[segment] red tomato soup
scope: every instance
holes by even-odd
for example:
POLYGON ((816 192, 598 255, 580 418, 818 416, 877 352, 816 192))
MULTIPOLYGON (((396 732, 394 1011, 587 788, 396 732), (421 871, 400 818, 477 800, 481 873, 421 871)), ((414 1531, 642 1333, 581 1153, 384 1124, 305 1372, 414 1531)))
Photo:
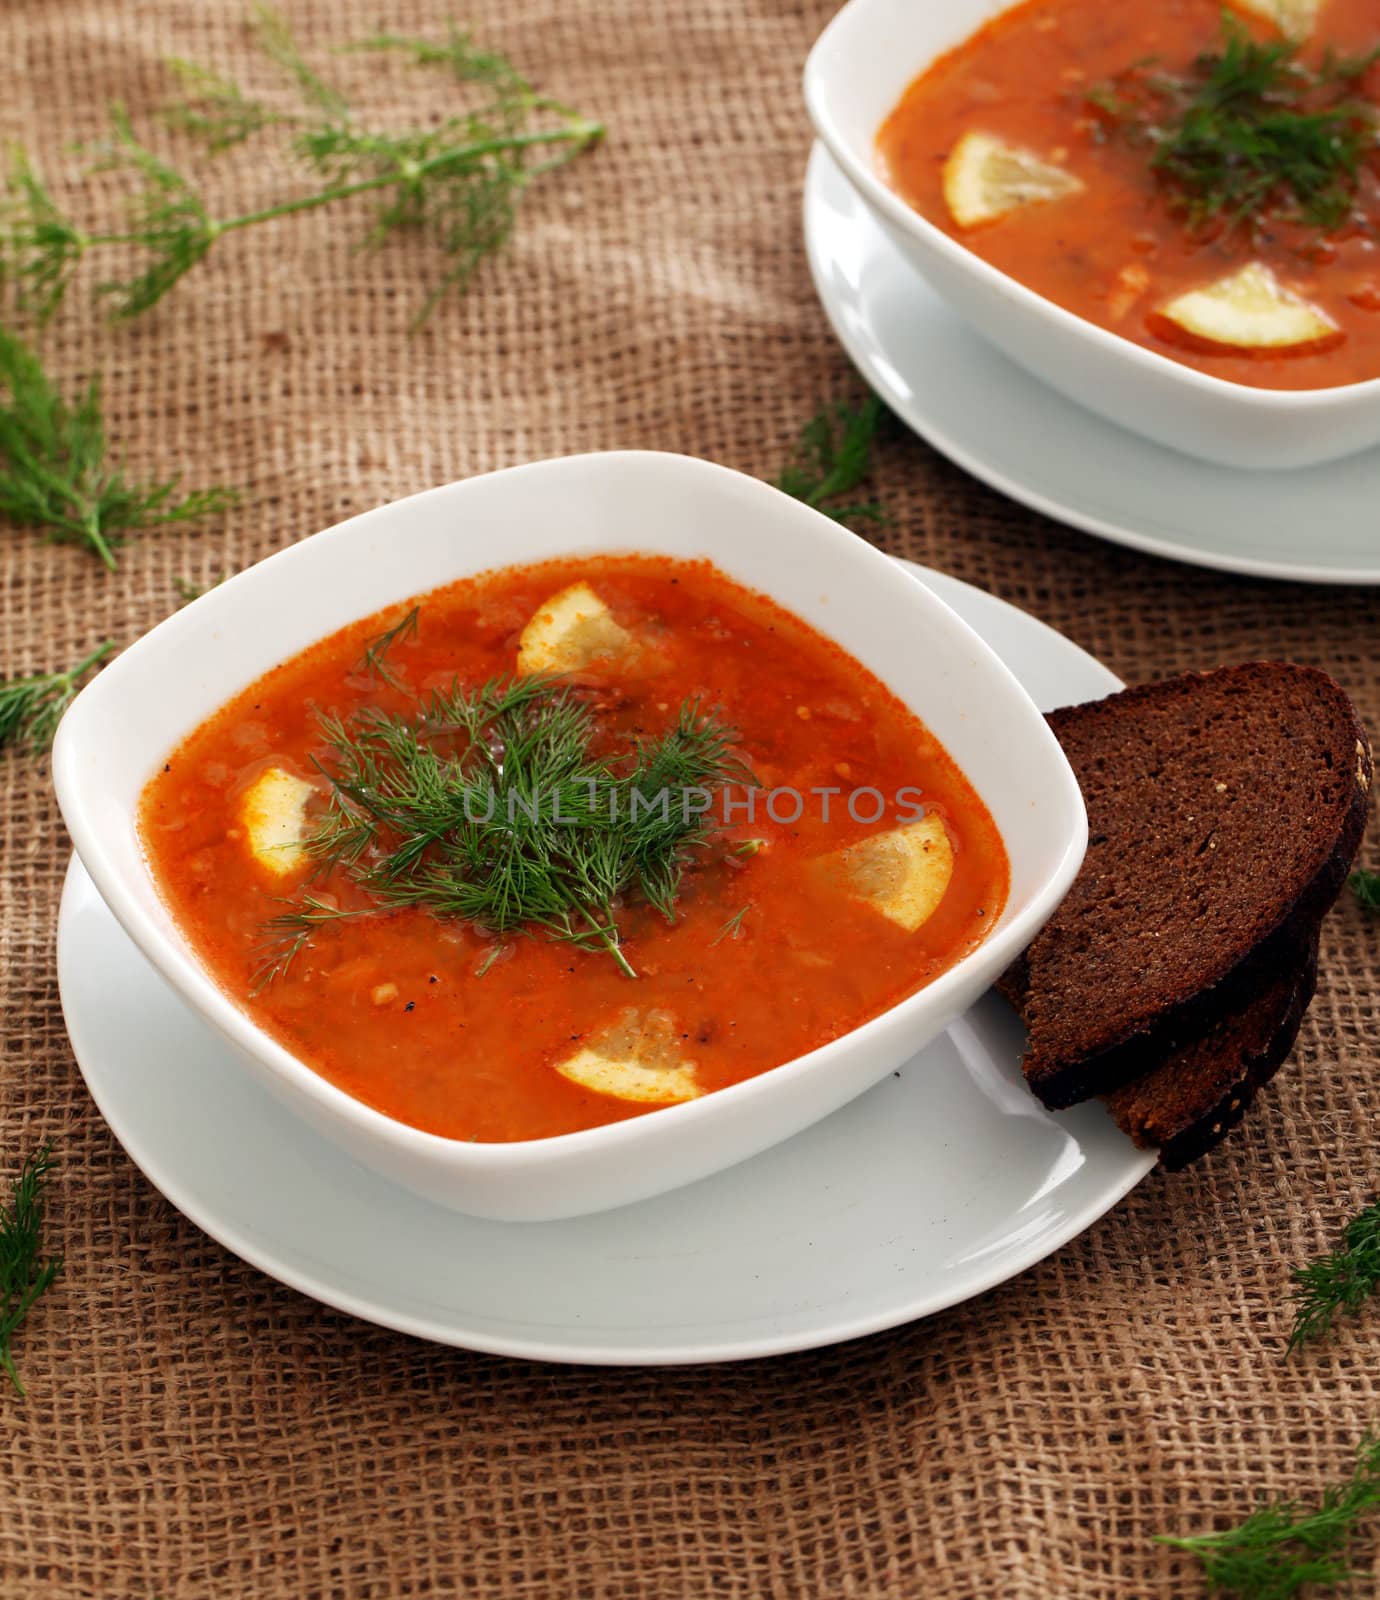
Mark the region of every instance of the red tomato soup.
POLYGON ((146 787, 141 832, 160 891, 204 965, 253 1019, 326 1079, 387 1115, 436 1134, 485 1142, 540 1138, 611 1122, 743 1081, 840 1036, 922 987, 980 942, 1001 911, 1009 884, 1006 854, 987 810, 933 735, 874 677, 824 636, 708 565, 622 555, 500 571, 462 582, 344 629, 259 680, 190 736, 146 787), (603 773, 609 792, 555 821, 517 789, 577 770, 603 773), (646 804, 638 824, 623 821, 634 770, 646 804), (511 808, 485 819, 480 779, 511 808), (684 777, 701 776, 716 771, 685 807, 684 777), (576 906, 559 899, 574 877, 582 885, 576 906), (671 788, 672 805, 655 812, 657 786, 671 788), (506 696, 506 722, 485 717, 506 696))
POLYGON ((1029 0, 996 18, 914 81, 878 132, 877 153, 887 181, 918 211, 994 266, 1071 312, 1174 360, 1236 383, 1283 390, 1331 387, 1380 377, 1380 161, 1375 137, 1380 68, 1366 59, 1380 46, 1380 15, 1373 0, 1321 0, 1310 35, 1293 47, 1262 13, 1270 0, 1225 11, 1218 0, 1029 0), (1002 185, 1002 157, 984 166, 973 135, 1016 153, 1015 188, 1002 185), (1310 166, 1308 116, 1328 114, 1322 173, 1310 166), (1255 70, 1263 71, 1263 94, 1242 86, 1255 70), (1032 157, 1047 169, 1033 177, 1020 169, 1032 157))

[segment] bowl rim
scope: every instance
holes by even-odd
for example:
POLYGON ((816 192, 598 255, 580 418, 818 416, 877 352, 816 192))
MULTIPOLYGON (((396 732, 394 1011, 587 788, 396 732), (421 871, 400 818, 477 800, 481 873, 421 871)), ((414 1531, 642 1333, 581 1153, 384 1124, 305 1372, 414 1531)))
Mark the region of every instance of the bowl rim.
MULTIPOLYGON (((891 223, 1005 297, 1047 317, 1068 332, 1136 368, 1247 409, 1286 414, 1327 410, 1347 402, 1380 396, 1380 377, 1309 389, 1283 390, 1249 385, 1204 372, 1117 334, 1062 306, 989 263, 921 214, 890 187, 874 164, 859 155, 835 113, 834 59, 842 52, 845 33, 871 7, 886 0, 846 0, 816 38, 804 65, 802 85, 807 112, 816 132, 862 198, 891 223)), ((907 83, 924 74, 951 46, 918 61, 907 83)), ((1022 4, 1025 0, 1008 0, 987 18, 989 22, 1022 4)), ((877 132, 894 106, 883 107, 875 125, 877 132)), ((976 25, 963 35, 965 42, 977 29, 976 25)))
MULTIPOLYGON (((1063 898, 1082 863, 1087 837, 1086 811, 1075 774, 1036 705, 991 647, 915 574, 860 537, 759 479, 701 459, 671 452, 616 450, 549 458, 475 475, 389 501, 276 551, 173 614, 133 642, 80 692, 59 726, 52 757, 53 785, 76 852, 111 911, 147 960, 194 1010, 248 1056, 366 1136, 378 1138, 407 1154, 441 1159, 453 1169, 491 1175, 602 1148, 608 1153, 643 1142, 650 1128, 690 1127, 771 1094, 782 1073, 821 1072, 888 1026, 905 1010, 941 1009, 948 993, 970 979, 974 970, 985 971, 988 983, 1021 951, 1063 898), (246 595, 263 582, 266 568, 288 583, 308 544, 323 553, 336 540, 433 497, 455 494, 469 485, 594 462, 613 470, 627 460, 651 464, 653 470, 695 473, 704 482, 747 484, 765 507, 816 520, 816 534, 829 539, 841 558, 913 594, 919 611, 943 618, 1005 686, 1007 699, 996 725, 1028 716, 1032 730, 1051 758, 1058 788, 1043 791, 1053 860, 1022 910, 930 982, 844 1034, 770 1069, 691 1101, 660 1107, 656 1116, 637 1116, 542 1138, 480 1143, 432 1133, 389 1115, 332 1082, 257 1023, 212 976, 169 910, 165 929, 140 903, 137 891, 105 848, 105 837, 134 823, 128 810, 90 792, 91 779, 82 769, 83 724, 102 720, 105 703, 120 693, 120 664, 180 642, 203 605, 228 616, 241 581, 256 575, 240 592, 246 595)), ((463 571, 450 581, 529 562, 510 561, 463 571)), ((168 749, 161 742, 149 751, 149 773, 168 749)), ((923 708, 889 684, 911 711, 923 718, 923 708)), ((144 864, 154 895, 162 900, 156 878, 144 864)), ((183 737, 213 713, 209 710, 188 725, 183 737)), ((336 628, 371 614, 343 617, 336 628)), ((255 681, 257 672, 223 698, 255 681)))

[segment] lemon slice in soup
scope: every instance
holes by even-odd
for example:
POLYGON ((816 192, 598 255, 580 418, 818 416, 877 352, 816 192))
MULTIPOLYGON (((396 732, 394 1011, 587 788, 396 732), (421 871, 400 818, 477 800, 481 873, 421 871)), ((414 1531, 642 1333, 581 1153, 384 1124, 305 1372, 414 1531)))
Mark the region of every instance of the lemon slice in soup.
POLYGON ((1296 39, 1307 38, 1313 31, 1323 0, 1234 0, 1238 8, 1272 22, 1285 34, 1296 39))
POLYGON ((1256 261, 1202 288, 1185 293, 1161 308, 1161 315, 1182 330, 1210 343, 1250 350, 1286 349, 1313 343, 1337 334, 1337 325, 1316 307, 1283 286, 1269 268, 1256 261))
POLYGON ((307 833, 306 810, 308 801, 315 791, 314 785, 275 765, 265 770, 244 793, 241 803, 241 819, 249 850, 257 862, 276 876, 286 876, 306 865, 307 853, 303 845, 307 833))
POLYGON ((929 814, 923 819, 860 841, 829 858, 841 867, 849 893, 870 902, 880 913, 908 932, 914 932, 932 916, 948 889, 955 866, 952 845, 941 819, 929 814))
POLYGON ((1029 151, 978 132, 968 132, 956 144, 946 161, 943 173, 943 194, 955 222, 963 228, 989 223, 1027 205, 1055 200, 1083 190, 1083 183, 1071 173, 1029 151))
POLYGON ((543 671, 558 672, 579 671, 595 661, 624 655, 632 643, 632 636, 614 620, 607 606, 587 583, 577 582, 548 599, 531 618, 520 636, 517 660, 517 672, 524 675, 543 671))
POLYGON ((644 1012, 630 1008, 611 1027, 592 1037, 578 1052, 558 1064, 556 1070, 571 1081, 591 1091, 624 1101, 647 1104, 672 1104, 695 1098, 702 1093, 694 1063, 685 1060, 680 1050, 675 1024, 669 1013, 658 1010, 644 1012))

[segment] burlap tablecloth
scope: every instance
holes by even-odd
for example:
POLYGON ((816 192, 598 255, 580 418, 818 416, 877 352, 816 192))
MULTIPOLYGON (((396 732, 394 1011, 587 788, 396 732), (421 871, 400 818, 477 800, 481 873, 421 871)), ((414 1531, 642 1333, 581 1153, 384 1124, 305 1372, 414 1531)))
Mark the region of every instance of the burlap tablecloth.
MULTIPOLYGON (((1347 902, 1325 925, 1321 984, 1294 1060, 1246 1130, 1187 1177, 1153 1178, 1080 1240, 1002 1289, 916 1326, 820 1353, 720 1369, 595 1371, 542 1367, 430 1347, 327 1311, 233 1259, 170 1209, 117 1147, 88 1098, 64 1038, 52 942, 67 848, 43 765, 0 759, 0 1105, 5 1169, 47 1135, 62 1155, 51 1221, 68 1269, 21 1339, 29 1401, 0 1393, 0 1594, 9 1600, 443 1596, 1124 1597, 1199 1593, 1197 1573, 1150 1536, 1242 1516, 1261 1492, 1312 1492, 1348 1468, 1359 1434, 1380 1419, 1379 1312, 1297 1359, 1281 1360, 1287 1278, 1375 1188, 1378 926, 1347 902)), ((325 212, 230 239, 151 317, 109 329, 76 293, 43 340, 59 375, 104 374, 113 432, 135 469, 239 486, 242 505, 198 530, 139 538, 110 578, 85 553, 0 530, 0 671, 64 663, 104 636, 128 641, 175 607, 174 577, 207 581, 379 500, 532 457, 619 445, 684 450, 770 477, 820 400, 856 390, 808 284, 798 221, 808 137, 797 76, 831 1, 482 0, 463 18, 559 96, 608 121, 607 145, 529 203, 511 250, 415 337, 405 327, 435 258, 414 244, 356 253, 357 219, 325 212)), ((1124 552, 1060 528, 986 491, 897 427, 881 449, 877 490, 895 516, 878 540, 1039 614, 1131 679, 1262 655, 1319 663, 1342 679, 1380 729, 1379 596, 1225 578, 1124 552)), ((86 179, 70 143, 100 132, 102 105, 120 99, 142 125, 170 89, 162 58, 183 55, 274 83, 250 45, 240 0, 8 0, 0 13, 1 135, 22 137, 83 209, 111 204, 115 179, 86 179)), ((318 51, 377 28, 440 32, 443 0, 305 0, 286 9, 305 46, 318 51)), ((444 89, 355 56, 335 63, 373 115, 405 118, 409 93, 434 106, 444 89)), ((205 170, 218 206, 238 205, 290 187, 291 172, 244 153, 205 170)))

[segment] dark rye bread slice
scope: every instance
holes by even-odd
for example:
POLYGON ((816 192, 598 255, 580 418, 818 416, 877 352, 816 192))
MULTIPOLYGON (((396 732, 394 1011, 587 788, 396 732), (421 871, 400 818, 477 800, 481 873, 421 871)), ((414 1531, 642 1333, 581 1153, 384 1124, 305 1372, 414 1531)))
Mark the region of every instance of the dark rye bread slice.
POLYGON ((1268 957, 1252 957, 1252 993, 1241 999, 1193 1041, 1173 1052, 1158 1068, 1106 1097, 1106 1103, 1116 1123, 1140 1146, 1159 1149, 1161 1165, 1178 1171, 1217 1145, 1241 1121, 1259 1089, 1274 1076, 1291 1051, 1317 982, 1317 934, 1293 957, 1285 950, 1273 965, 1268 957))
POLYGON ((1329 676, 1315 669, 1284 663, 1251 663, 1124 690, 1099 701, 1054 712, 1047 718, 1081 782, 1091 831, 1087 857, 1071 891, 1004 986, 1018 992, 1031 1043, 1024 1065, 1030 1088, 1052 1109, 1117 1089, 1161 1064, 1173 1049, 1196 1038, 1250 994, 1251 956, 1276 936, 1298 948, 1337 896, 1361 838, 1371 775, 1370 748, 1349 698, 1329 676))

